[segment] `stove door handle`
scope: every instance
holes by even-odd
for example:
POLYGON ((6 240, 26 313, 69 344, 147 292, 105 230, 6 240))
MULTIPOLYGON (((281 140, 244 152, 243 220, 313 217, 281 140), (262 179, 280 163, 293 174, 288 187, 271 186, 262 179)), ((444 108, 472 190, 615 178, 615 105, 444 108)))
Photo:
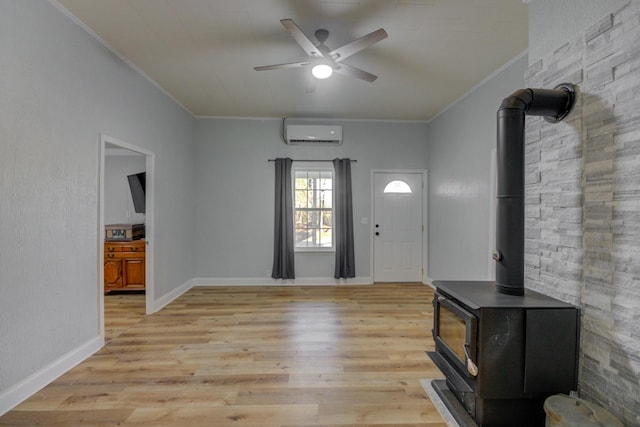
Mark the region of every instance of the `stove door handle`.
POLYGON ((467 371, 474 377, 478 375, 478 369, 477 365, 473 362, 469 354, 469 346, 470 345, 466 344, 463 346, 466 359, 466 363, 467 371))

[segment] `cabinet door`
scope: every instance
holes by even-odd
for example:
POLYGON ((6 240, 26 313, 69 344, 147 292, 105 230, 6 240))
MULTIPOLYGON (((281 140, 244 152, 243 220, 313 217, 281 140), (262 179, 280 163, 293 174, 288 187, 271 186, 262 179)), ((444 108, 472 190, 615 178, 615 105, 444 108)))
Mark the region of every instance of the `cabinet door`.
POLYGON ((123 262, 123 271, 124 287, 130 289, 145 289, 145 262, 144 258, 127 258, 122 260, 123 262))
POLYGON ((122 275, 122 261, 119 259, 105 259, 104 268, 104 285, 105 291, 121 288, 123 284, 122 275))

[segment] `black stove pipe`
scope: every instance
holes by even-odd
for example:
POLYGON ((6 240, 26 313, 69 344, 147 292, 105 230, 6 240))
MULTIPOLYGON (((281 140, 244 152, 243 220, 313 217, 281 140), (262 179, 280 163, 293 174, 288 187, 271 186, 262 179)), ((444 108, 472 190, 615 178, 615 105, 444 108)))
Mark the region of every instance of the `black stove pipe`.
POLYGON ((496 263, 496 286, 499 293, 522 296, 524 292, 524 145, 525 115, 544 116, 547 121, 555 123, 564 119, 570 112, 575 100, 575 85, 564 83, 553 89, 520 89, 503 100, 497 112, 497 198, 496 249, 492 256, 496 263))

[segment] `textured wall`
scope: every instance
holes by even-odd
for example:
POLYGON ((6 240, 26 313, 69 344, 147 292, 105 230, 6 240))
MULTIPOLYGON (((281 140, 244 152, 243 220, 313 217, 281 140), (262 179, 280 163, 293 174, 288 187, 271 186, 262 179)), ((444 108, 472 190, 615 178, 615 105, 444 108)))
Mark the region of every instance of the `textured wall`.
MULTIPOLYGON (((273 249, 273 164, 266 159, 277 157, 290 157, 294 159, 332 159, 338 157, 348 157, 358 161, 352 165, 353 204, 356 275, 363 278, 370 276, 371 212, 371 169, 427 169, 427 123, 347 121, 332 120, 327 123, 343 125, 344 143, 334 147, 289 146, 280 139, 281 120, 235 119, 197 119, 196 148, 196 187, 197 201, 195 221, 197 231, 194 238, 195 256, 195 278, 261 278, 270 277, 273 249), (368 224, 362 224, 360 218, 369 218, 368 224)), ((334 253, 296 253, 296 278, 332 278, 334 269, 334 253)))
POLYGON ((491 258, 491 253, 494 248, 494 234, 495 214, 490 211, 495 202, 495 189, 492 185, 495 178, 491 170, 492 158, 495 158, 496 136, 496 112, 503 98, 524 85, 524 73, 527 67, 527 55, 522 55, 430 122, 429 129, 429 276, 436 280, 491 280, 495 270, 495 264, 491 258))
POLYGON ((640 426, 640 335, 637 330, 640 313, 640 113, 637 100, 640 93, 640 2, 630 2, 623 8, 607 15, 577 38, 573 39, 532 65, 528 71, 527 84, 531 87, 552 87, 561 82, 579 83, 580 93, 577 107, 563 123, 552 125, 540 119, 527 119, 526 281, 527 286, 582 306, 582 346, 579 383, 581 396, 608 408, 629 426, 640 426))
POLYGON ((145 223, 145 214, 135 212, 133 201, 127 177, 128 175, 146 171, 146 157, 141 155, 106 155, 105 160, 104 197, 105 201, 104 212, 104 218, 105 224, 131 223, 145 223))
POLYGON ((98 189, 100 132, 156 153, 156 246, 155 259, 156 297, 160 297, 192 277, 192 256, 193 178, 193 117, 110 52, 49 2, 38 0, 0 0, 0 216, 0 403, 12 388, 99 336, 98 289, 98 189))

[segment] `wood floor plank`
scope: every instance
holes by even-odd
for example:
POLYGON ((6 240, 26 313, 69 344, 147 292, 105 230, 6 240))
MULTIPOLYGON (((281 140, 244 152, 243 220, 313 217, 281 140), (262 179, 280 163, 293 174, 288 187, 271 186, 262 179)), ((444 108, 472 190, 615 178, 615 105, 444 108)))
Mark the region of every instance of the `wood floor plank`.
POLYGON ((124 409, 109 409, 107 410, 95 409, 88 411, 46 410, 42 411, 38 410, 22 411, 15 410, 11 411, 0 418, 0 425, 6 426, 45 427, 65 427, 72 426, 76 427, 111 426, 125 425, 125 421, 132 415, 133 410, 129 408, 124 409))
POLYGON ((229 406, 217 408, 195 408, 170 410, 164 409, 151 409, 145 408, 136 410, 127 421, 127 425, 138 426, 171 427, 182 426, 195 427, 228 426, 233 425, 263 427, 278 427, 283 424, 298 423, 305 425, 317 423, 318 415, 318 405, 244 405, 242 406, 229 406))
POLYGON ((441 422, 441 417, 433 407, 426 402, 416 401, 412 402, 388 404, 379 402, 375 404, 347 403, 320 405, 319 410, 319 421, 324 424, 335 425, 340 425, 346 423, 372 425, 379 425, 399 423, 428 423, 441 422))
POLYGON ((346 401, 352 402, 376 404, 382 401, 389 403, 394 402, 399 403, 407 400, 407 395, 402 387, 381 387, 373 389, 365 387, 355 388, 330 387, 320 388, 305 388, 301 387, 287 389, 263 388, 259 390, 244 390, 239 393, 234 403, 236 405, 294 404, 339 404, 346 401))
POLYGON ((259 426, 263 427, 324 426, 360 427, 381 425, 439 427, 446 425, 418 382, 425 378, 442 378, 441 373, 425 355, 425 351, 433 348, 431 335, 433 290, 426 285, 402 283, 359 286, 201 287, 192 289, 159 312, 144 316, 144 295, 106 295, 105 302, 107 344, 103 349, 0 418, 0 426, 259 426))

